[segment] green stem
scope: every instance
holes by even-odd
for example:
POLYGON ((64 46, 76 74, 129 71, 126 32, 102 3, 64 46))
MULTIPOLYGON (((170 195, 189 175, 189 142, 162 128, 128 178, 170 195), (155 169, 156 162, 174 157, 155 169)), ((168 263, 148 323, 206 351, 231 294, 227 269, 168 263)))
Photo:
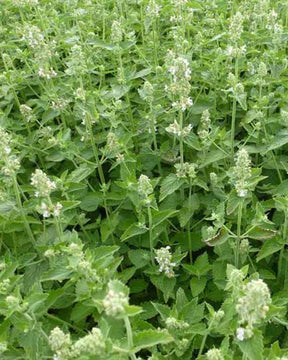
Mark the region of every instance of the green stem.
POLYGON ((35 239, 29 224, 25 215, 21 199, 19 186, 17 180, 15 175, 13 178, 13 186, 17 204, 19 211, 20 209, 21 216, 23 220, 24 226, 28 236, 36 251, 37 251, 38 253, 35 239))
MULTIPOLYGON (((190 227, 191 223, 190 222, 190 217, 187 226, 188 239, 189 249, 189 256, 191 266, 193 262, 192 251, 192 245, 191 238, 190 227)), ((189 185, 189 207, 191 206, 191 202, 192 188, 191 180, 190 178, 189 185)))
MULTIPOLYGON (((61 241, 63 233, 62 228, 59 222, 59 220, 57 216, 52 217, 54 218, 54 222, 57 232, 60 242, 61 241)), ((50 197, 49 195, 48 198, 48 202, 51 209, 53 209, 54 206, 50 197)))
POLYGON ((156 265, 155 264, 153 253, 153 233, 152 229, 153 223, 151 211, 151 209, 150 205, 148 205, 147 212, 148 212, 149 230, 149 236, 150 252, 152 265, 156 265))
MULTIPOLYGON (((231 133, 231 151, 232 159, 234 156, 234 143, 235 133, 236 115, 236 107, 237 103, 236 98, 234 93, 233 101, 232 114, 231 133)), ((235 76, 237 82, 238 80, 238 57, 236 57, 235 64, 235 76)))
POLYGON ((205 334, 202 340, 199 352, 197 357, 200 357, 202 355, 206 342, 208 335, 208 333, 209 329, 205 334))
POLYGON ((131 359, 132 360, 137 360, 136 356, 135 355, 132 351, 134 345, 133 344, 133 337, 132 330, 129 318, 128 316, 125 316, 124 319, 126 330, 128 343, 129 351, 129 355, 131 359))
POLYGON ((183 113, 181 110, 179 113, 179 122, 181 135, 180 136, 180 159, 181 167, 183 170, 184 160, 184 155, 183 138, 182 134, 183 126, 183 113))
POLYGON ((241 232, 242 212, 243 208, 243 202, 241 202, 238 207, 237 225, 237 236, 235 254, 235 265, 237 269, 239 265, 239 254, 240 250, 241 232))

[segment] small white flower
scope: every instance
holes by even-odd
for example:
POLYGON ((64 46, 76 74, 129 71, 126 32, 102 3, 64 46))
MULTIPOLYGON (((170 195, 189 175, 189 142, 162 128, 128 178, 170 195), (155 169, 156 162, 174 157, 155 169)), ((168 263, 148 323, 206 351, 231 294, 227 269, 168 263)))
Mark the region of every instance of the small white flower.
POLYGON ((243 327, 239 327, 238 329, 237 327, 236 334, 236 338, 240 341, 244 341, 245 337, 245 329, 243 327))

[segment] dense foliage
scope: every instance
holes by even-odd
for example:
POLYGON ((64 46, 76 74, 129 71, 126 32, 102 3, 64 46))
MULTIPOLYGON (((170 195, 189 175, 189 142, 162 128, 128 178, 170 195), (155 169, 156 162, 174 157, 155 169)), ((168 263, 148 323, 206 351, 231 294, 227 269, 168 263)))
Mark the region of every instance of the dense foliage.
POLYGON ((283 360, 288 358, 287 308, 288 302, 288 253, 286 248, 288 220, 288 68, 287 51, 288 29, 288 2, 282 0, 1 0, 0 117, 0 220, 1 234, 0 291, 0 359, 161 360, 283 360))

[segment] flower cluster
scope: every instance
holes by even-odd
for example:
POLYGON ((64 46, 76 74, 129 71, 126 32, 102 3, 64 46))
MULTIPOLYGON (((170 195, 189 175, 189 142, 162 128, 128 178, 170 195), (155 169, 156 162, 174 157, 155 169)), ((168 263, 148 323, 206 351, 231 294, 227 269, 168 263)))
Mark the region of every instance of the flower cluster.
POLYGON ((87 72, 86 58, 81 46, 79 45, 74 45, 71 49, 70 60, 66 63, 68 68, 64 72, 68 75, 73 75, 78 76, 87 72))
POLYGON ((167 277, 170 278, 174 277, 175 273, 174 273, 173 269, 176 265, 176 263, 172 262, 172 255, 170 252, 170 246, 166 246, 156 250, 156 256, 155 258, 159 265, 159 272, 164 272, 167 277))
POLYGON ((143 87, 140 89, 138 89, 138 92, 140 96, 143 100, 148 102, 150 105, 153 101, 154 89, 152 84, 148 81, 145 81, 143 87))
POLYGON ((60 202, 53 204, 50 198, 51 192, 56 189, 56 183, 50 180, 46 174, 40 169, 36 169, 36 171, 32 174, 31 179, 31 183, 36 189, 35 193, 35 197, 42 198, 41 204, 37 207, 37 211, 42 214, 44 218, 49 218, 52 214, 56 217, 58 217, 63 206, 60 202))
POLYGON ((154 17, 159 17, 161 8, 155 1, 156 0, 150 0, 146 8, 147 13, 149 17, 153 18, 154 17))
POLYGON ((91 355, 98 356, 102 355, 105 351, 106 346, 105 343, 103 335, 100 329, 96 328, 92 328, 92 329, 91 333, 90 333, 82 338, 81 338, 74 343, 71 348, 71 357, 76 359, 80 359, 81 356, 86 355, 93 356, 91 355))
POLYGON ((207 360, 224 360, 224 356, 222 354, 220 349, 213 348, 213 349, 208 350, 208 353, 207 351, 206 356, 207 360))
POLYGON ((68 247, 63 250, 68 254, 69 264, 67 268, 74 271, 77 278, 84 278, 88 281, 94 283, 99 282, 100 280, 99 276, 95 268, 93 268, 92 264, 89 260, 85 254, 82 249, 83 245, 72 242, 68 247))
POLYGON ((192 125, 190 123, 188 126, 181 129, 181 127, 179 123, 175 120, 174 121, 174 122, 164 129, 167 131, 167 132, 175 135, 179 137, 183 137, 189 135, 192 129, 192 125))
POLYGON ((174 166, 176 169, 176 173, 177 177, 181 178, 185 178, 187 177, 191 179, 197 178, 196 177, 196 169, 197 165, 196 164, 188 163, 187 162, 183 164, 175 164, 174 166))
POLYGON ((270 292, 268 286, 264 283, 262 279, 254 280, 249 282, 243 286, 243 292, 245 295, 239 298, 238 303, 236 306, 236 310, 239 316, 239 320, 240 324, 247 324, 247 328, 252 328, 256 324, 260 323, 264 319, 265 319, 271 303, 271 299, 270 292))
POLYGON ((230 38, 232 42, 237 42, 241 37, 243 30, 243 21, 244 19, 242 14, 238 11, 231 19, 230 23, 229 32, 229 38, 230 38))
POLYGON ((52 214, 57 217, 58 216, 60 215, 60 212, 63 207, 61 203, 59 202, 56 203, 56 205, 50 204, 47 205, 45 202, 42 202, 40 206, 39 208, 38 206, 38 211, 42 214, 44 218, 49 218, 51 215, 52 214))
POLYGON ((103 301, 103 304, 106 314, 113 317, 117 317, 123 315, 125 312, 125 307, 129 305, 129 302, 128 295, 117 286, 118 285, 116 280, 114 281, 110 281, 108 285, 108 291, 103 301))
POLYGON ((150 180, 147 176, 142 174, 139 178, 138 181, 138 192, 142 197, 147 198, 152 192, 153 194, 153 187, 150 180))
POLYGON ((35 121, 35 118, 36 120, 34 113, 33 115, 33 111, 32 108, 25 104, 21 104, 23 105, 20 105, 20 111, 23 116, 27 122, 31 122, 35 121))
POLYGON ((57 74, 54 69, 50 67, 49 69, 41 67, 40 66, 38 73, 39 77, 45 78, 48 79, 48 80, 57 76, 57 74))
POLYGON ((1 170, 4 175, 9 177, 15 175, 18 170, 19 170, 20 166, 20 162, 18 158, 12 153, 12 140, 10 135, 1 127, 0 128, 0 143, 1 141, 0 150, 1 160, 3 164, 1 168, 1 170))
POLYGON ((198 129, 198 135, 202 141, 205 141, 209 135, 211 128, 211 124, 210 113, 208 109, 202 113, 201 120, 198 129))
POLYGON ((105 351, 106 346, 104 338, 102 333, 100 329, 96 328, 92 328, 92 330, 89 334, 77 340, 73 345, 69 333, 65 334, 58 326, 51 331, 49 338, 49 343, 50 347, 55 353, 55 359, 63 360, 74 359, 78 359, 82 356, 91 356, 102 355, 105 351))
POLYGON ((191 76, 191 71, 188 60, 182 56, 178 56, 173 52, 169 49, 166 59, 166 66, 168 71, 171 75, 171 81, 170 86, 165 87, 166 91, 177 97, 177 101, 174 101, 172 105, 177 109, 184 111, 189 107, 193 105, 193 100, 189 96, 191 88, 190 82, 191 76))
POLYGON ((11 284, 11 283, 10 279, 5 279, 1 281, 0 284, 0 294, 6 294, 11 284))
POLYGON ((235 161, 235 165, 232 169, 231 175, 230 176, 230 180, 231 182, 234 186, 238 196, 240 197, 244 197, 247 195, 248 189, 248 182, 247 182, 251 177, 252 176, 251 169, 251 161, 249 158, 248 152, 244 149, 240 149, 236 155, 235 161))
POLYGON ((113 157, 118 156, 120 153, 122 149, 121 150, 121 145, 118 140, 117 136, 113 132, 109 132, 107 136, 106 150, 108 154, 109 155, 113 157))
POLYGON ((168 317, 165 321, 166 326, 168 330, 184 330, 188 328, 189 326, 190 325, 186 322, 182 320, 179 320, 174 317, 168 317))
POLYGON ((123 39, 123 31, 122 26, 120 22, 115 20, 116 21, 113 21, 111 28, 111 41, 114 43, 120 43, 123 39))
POLYGON ((31 185, 33 185, 36 189, 35 196, 38 197, 48 197, 52 191, 56 189, 56 185, 54 181, 51 181, 48 177, 42 170, 38 169, 36 169, 36 171, 32 174, 31 179, 31 185))

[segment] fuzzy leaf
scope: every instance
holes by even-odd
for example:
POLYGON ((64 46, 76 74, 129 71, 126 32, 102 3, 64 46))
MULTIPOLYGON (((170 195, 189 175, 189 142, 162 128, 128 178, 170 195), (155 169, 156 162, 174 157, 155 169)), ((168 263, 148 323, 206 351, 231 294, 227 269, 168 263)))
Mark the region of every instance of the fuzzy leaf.
POLYGON ((278 232, 275 230, 267 228, 265 228, 261 226, 258 226, 249 232, 247 236, 252 239, 259 240, 265 240, 273 238, 277 235, 278 232))
POLYGON ((218 245, 224 244, 229 238, 229 233, 223 228, 221 228, 217 233, 216 235, 210 238, 204 240, 204 242, 208 245, 212 247, 218 245))
POLYGON ((158 330, 148 329, 150 330, 146 330, 139 332, 137 332, 133 334, 133 340, 134 346, 133 351, 136 352, 140 351, 141 349, 148 348, 160 344, 166 344, 172 341, 173 341, 173 339, 167 330, 158 330))
POLYGON ((176 176, 175 174, 170 174, 164 179, 161 185, 160 192, 160 201, 162 201, 169 195, 173 193, 181 187, 185 182, 185 180, 176 176))
POLYGON ((277 238, 273 237, 273 238, 267 240, 262 246, 262 247, 257 256, 257 262, 258 262, 263 259, 282 249, 282 247, 285 245, 279 240, 281 240, 280 237, 277 236, 277 238))
POLYGON ((203 292, 206 286, 207 281, 206 277, 196 278, 198 277, 192 277, 190 284, 191 292, 194 298, 195 297, 199 295, 199 294, 203 292))
POLYGON ((121 237, 121 241, 125 241, 132 237, 143 234, 148 231, 148 229, 143 227, 139 227, 139 224, 137 223, 133 223, 135 224, 131 224, 122 235, 121 237))
POLYGON ((255 330, 255 332, 252 338, 242 341, 237 341, 237 343, 243 354, 250 360, 263 360, 263 349, 264 351, 263 338, 262 334, 259 330, 255 330))

